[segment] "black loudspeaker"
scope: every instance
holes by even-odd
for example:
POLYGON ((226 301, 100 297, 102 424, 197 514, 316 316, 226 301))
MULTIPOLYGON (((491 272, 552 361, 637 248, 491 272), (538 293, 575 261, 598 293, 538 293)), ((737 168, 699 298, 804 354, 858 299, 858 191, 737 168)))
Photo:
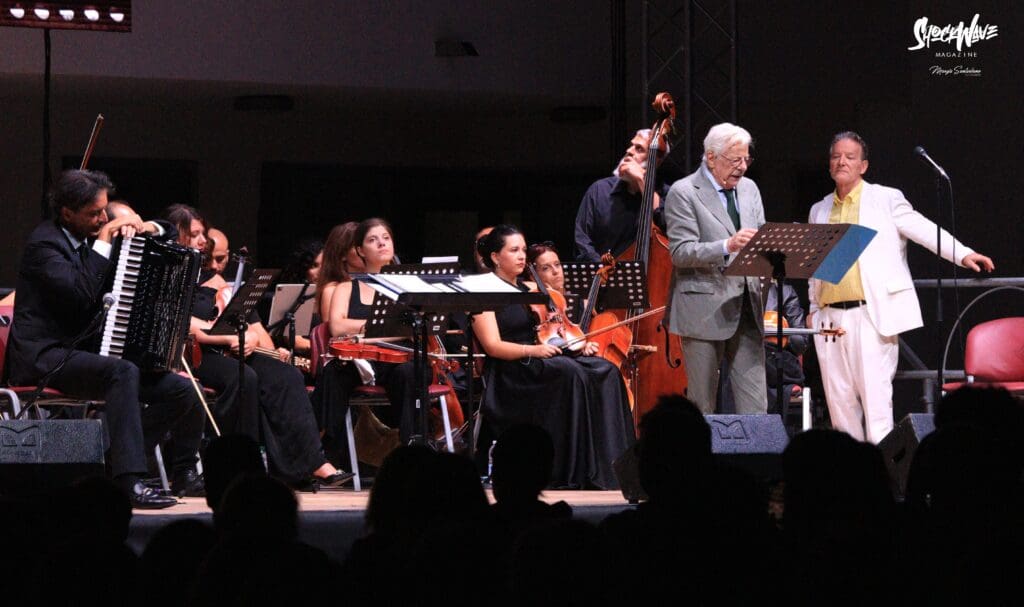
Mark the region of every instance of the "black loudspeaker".
POLYGON ((37 492, 68 485, 75 480, 84 476, 104 474, 103 428, 101 420, 0 420, 0 493, 7 495, 37 492))
POLYGON ((894 495, 898 498, 902 498, 905 494, 911 462, 918 446, 923 438, 934 431, 934 414, 914 413, 904 417, 896 426, 878 445, 883 455, 890 478, 894 495))
POLYGON ((763 480, 778 480, 782 478, 781 456, 788 443, 789 438, 782 419, 779 415, 772 414, 760 415, 723 415, 716 414, 705 416, 711 430, 712 450, 717 460, 744 470, 763 480))
MULTIPOLYGON (((780 415, 708 415, 704 417, 711 428, 712 451, 718 461, 744 470, 763 480, 777 480, 782 478, 781 455, 788 443, 789 438, 780 415)), ((639 481, 637 450, 635 444, 613 462, 613 468, 624 497, 632 504, 647 498, 639 481)))

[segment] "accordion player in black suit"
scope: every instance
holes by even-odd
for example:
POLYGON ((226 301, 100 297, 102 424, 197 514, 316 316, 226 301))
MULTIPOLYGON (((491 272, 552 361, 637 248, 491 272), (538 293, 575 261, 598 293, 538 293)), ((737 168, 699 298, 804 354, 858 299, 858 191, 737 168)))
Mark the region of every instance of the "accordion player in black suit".
POLYGON ((147 472, 146 453, 169 430, 174 436, 174 453, 167 453, 173 469, 173 490, 178 494, 201 493, 201 481, 195 474, 195 458, 204 421, 201 406, 188 380, 170 372, 144 372, 127 360, 101 356, 90 351, 91 329, 103 310, 102 296, 110 266, 111 242, 118 236, 129 238, 144 232, 159 233, 164 229, 157 224, 142 221, 133 211, 109 221, 105 212, 113 185, 104 173, 72 169, 62 174, 50 193, 55 219, 42 222, 30 235, 23 253, 17 280, 17 300, 8 349, 7 366, 11 383, 30 385, 38 382, 63 362, 63 366, 49 378, 48 386, 77 397, 102 399, 105 403, 105 423, 110 442, 109 463, 114 480, 127 492, 134 508, 164 508, 177 503, 174 497, 159 494, 145 486, 140 479, 147 472), (139 402, 148 403, 144 411, 139 402))

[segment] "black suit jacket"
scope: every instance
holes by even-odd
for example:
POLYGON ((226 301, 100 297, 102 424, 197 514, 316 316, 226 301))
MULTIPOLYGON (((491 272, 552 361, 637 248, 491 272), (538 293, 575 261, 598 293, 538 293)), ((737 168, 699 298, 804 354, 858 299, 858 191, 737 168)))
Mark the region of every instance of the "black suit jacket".
POLYGON ((49 370, 39 363, 40 355, 50 349, 68 345, 88 324, 99 309, 105 278, 111 261, 92 250, 84 264, 59 225, 53 221, 46 221, 38 226, 30 235, 22 256, 16 287, 17 297, 7 354, 8 376, 13 384, 32 384, 49 370))

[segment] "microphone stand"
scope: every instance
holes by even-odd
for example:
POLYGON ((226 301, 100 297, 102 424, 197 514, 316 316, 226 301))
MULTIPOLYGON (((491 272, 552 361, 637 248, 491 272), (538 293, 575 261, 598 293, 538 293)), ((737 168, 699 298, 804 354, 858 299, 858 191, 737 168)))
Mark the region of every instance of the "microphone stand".
MULTIPOLYGON (((942 181, 945 180, 950 193, 950 204, 952 213, 952 188, 951 181, 946 171, 927 155, 923 147, 919 146, 913 151, 932 168, 936 175, 935 181, 936 187, 936 251, 937 255, 936 290, 936 336, 939 341, 938 350, 940 358, 944 348, 942 337, 943 315, 942 288, 942 273, 944 269, 942 262, 941 248, 942 230, 940 222, 942 217, 941 209, 942 181)), ((935 400, 941 399, 944 380, 944 362, 941 358, 937 367, 937 385, 935 389, 935 400)), ((955 258, 953 262, 955 267, 957 262, 955 258)), ((951 234, 954 239, 955 244, 955 234, 951 234)), ((928 406, 931 413, 932 406, 928 406)))
MULTIPOLYGON (((940 222, 942 217, 941 206, 942 179, 944 178, 948 181, 948 176, 941 172, 935 177, 936 191, 936 262, 938 266, 936 285, 936 329, 935 334, 938 340, 939 346, 938 352, 942 353, 943 339, 942 341, 943 329, 942 274, 944 267, 942 263, 941 246, 942 230, 940 222)), ((944 382, 944 374, 943 363, 940 359, 937 369, 937 383, 934 403, 941 399, 944 382)))
POLYGON ((111 305, 105 302, 103 306, 97 313, 83 331, 77 335, 67 347, 64 355, 58 363, 39 380, 34 391, 25 399, 24 406, 15 419, 20 419, 29 409, 29 405, 33 409, 37 418, 42 419, 37 401, 47 387, 49 383, 63 368, 72 355, 76 352, 76 347, 85 339, 93 334, 103 321, 111 305))

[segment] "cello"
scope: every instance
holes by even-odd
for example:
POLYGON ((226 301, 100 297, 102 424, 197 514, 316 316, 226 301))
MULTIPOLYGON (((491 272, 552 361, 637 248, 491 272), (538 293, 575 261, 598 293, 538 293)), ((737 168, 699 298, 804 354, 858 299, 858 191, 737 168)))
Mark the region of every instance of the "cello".
MULTIPOLYGON (((627 326, 619 326, 604 332, 597 333, 592 340, 598 343, 598 350, 595 355, 611 362, 622 374, 631 411, 635 408, 635 399, 627 373, 628 361, 633 338, 632 330, 627 326)), ((579 324, 584 333, 601 331, 619 322, 619 318, 613 313, 609 311, 593 314, 600 286, 606 283, 608 278, 615 268, 616 260, 609 252, 602 256, 602 266, 595 274, 588 293, 586 305, 579 324)))
MULTIPOLYGON (((646 272, 650 308, 666 306, 671 299, 670 284, 674 269, 668 247, 667 234, 653 223, 653 217, 658 151, 667 145, 668 136, 674 132, 675 105, 670 93, 660 92, 651 105, 659 117, 653 126, 647 154, 643 193, 636 238, 633 244, 616 258, 620 261, 643 261, 646 272)), ((634 423, 638 424, 643 414, 652 409, 661 394, 683 392, 687 384, 680 337, 669 334, 666 316, 652 315, 630 324, 633 332, 633 344, 629 350, 628 372, 629 386, 635 398, 634 423)), ((640 315, 642 310, 634 308, 625 311, 625 320, 640 315)))

